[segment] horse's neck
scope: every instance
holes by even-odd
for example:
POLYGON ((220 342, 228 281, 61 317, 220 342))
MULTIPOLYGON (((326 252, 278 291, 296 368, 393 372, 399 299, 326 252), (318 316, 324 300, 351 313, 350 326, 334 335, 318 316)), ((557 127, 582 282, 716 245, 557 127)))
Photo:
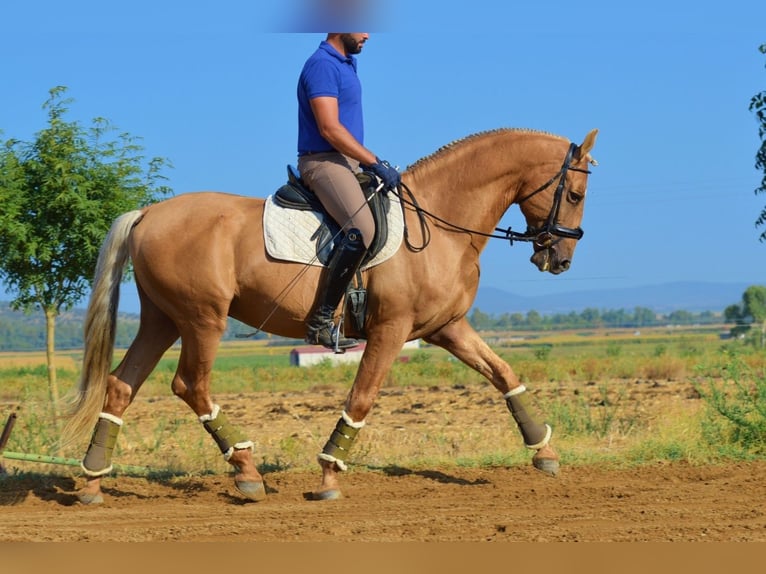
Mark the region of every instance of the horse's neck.
POLYGON ((506 134, 501 134, 494 137, 487 137, 447 151, 421 165, 416 164, 411 173, 412 190, 423 208, 457 225, 488 233, 492 231, 504 213, 515 200, 518 192, 534 162, 529 159, 537 155, 528 148, 538 143, 524 142, 522 138, 506 134))

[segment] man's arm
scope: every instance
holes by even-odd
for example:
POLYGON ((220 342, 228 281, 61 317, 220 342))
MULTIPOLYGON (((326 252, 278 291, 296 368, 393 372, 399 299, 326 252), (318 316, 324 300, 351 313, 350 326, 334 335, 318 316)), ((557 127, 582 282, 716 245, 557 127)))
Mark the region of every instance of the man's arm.
POLYGON ((376 155, 363 146, 340 122, 337 98, 326 96, 310 99, 311 107, 321 135, 326 140, 339 152, 358 161, 363 165, 371 165, 377 162, 376 155))
POLYGON ((310 100, 311 105, 320 133, 337 151, 358 161, 366 169, 370 170, 383 181, 387 188, 397 188, 401 180, 400 173, 387 162, 379 160, 376 155, 362 145, 341 123, 339 119, 338 102, 335 97, 318 97, 310 100))

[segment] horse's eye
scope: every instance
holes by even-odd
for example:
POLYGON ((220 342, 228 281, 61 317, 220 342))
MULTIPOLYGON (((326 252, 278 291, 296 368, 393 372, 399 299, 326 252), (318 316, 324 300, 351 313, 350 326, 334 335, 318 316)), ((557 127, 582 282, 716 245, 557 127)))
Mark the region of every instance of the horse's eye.
POLYGON ((567 195, 567 200, 571 203, 576 205, 580 203, 583 199, 584 195, 580 193, 570 190, 567 195))

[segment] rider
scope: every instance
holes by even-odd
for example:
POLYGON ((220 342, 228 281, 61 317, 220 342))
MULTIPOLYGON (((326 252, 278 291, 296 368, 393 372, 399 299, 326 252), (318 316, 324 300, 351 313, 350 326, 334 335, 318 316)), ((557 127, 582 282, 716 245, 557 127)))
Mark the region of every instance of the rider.
POLYGON ((343 338, 334 327, 335 312, 374 237, 375 223, 369 206, 355 174, 360 168, 373 173, 381 179, 386 188, 396 188, 401 180, 398 171, 363 145, 363 124, 361 84, 357 75, 357 61, 353 54, 358 54, 369 37, 368 33, 328 33, 326 38, 304 64, 297 87, 299 120, 298 141, 298 169, 306 185, 311 188, 327 212, 342 229, 344 236, 330 256, 311 315, 307 320, 306 342, 332 348, 346 349, 359 345, 356 340, 343 338))

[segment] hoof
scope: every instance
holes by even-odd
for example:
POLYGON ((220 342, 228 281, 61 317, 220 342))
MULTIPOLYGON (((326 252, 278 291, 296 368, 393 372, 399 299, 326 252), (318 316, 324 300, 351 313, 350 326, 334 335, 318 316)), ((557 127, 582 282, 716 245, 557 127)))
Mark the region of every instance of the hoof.
POLYGON ((235 481, 235 486, 238 492, 248 499, 254 501, 263 501, 266 497, 266 490, 263 482, 251 481, 235 481))
POLYGON ((547 475, 554 477, 558 476, 560 468, 559 461, 555 459, 545 458, 533 458, 533 464, 534 468, 538 470, 547 475))
POLYGON ((329 490, 317 491, 311 492, 309 500, 319 501, 332 500, 336 500, 342 498, 342 492, 338 489, 327 489, 329 490))
POLYGON ((95 493, 81 492, 76 495, 80 503, 86 505, 95 505, 102 504, 104 501, 103 497, 101 493, 95 493))

